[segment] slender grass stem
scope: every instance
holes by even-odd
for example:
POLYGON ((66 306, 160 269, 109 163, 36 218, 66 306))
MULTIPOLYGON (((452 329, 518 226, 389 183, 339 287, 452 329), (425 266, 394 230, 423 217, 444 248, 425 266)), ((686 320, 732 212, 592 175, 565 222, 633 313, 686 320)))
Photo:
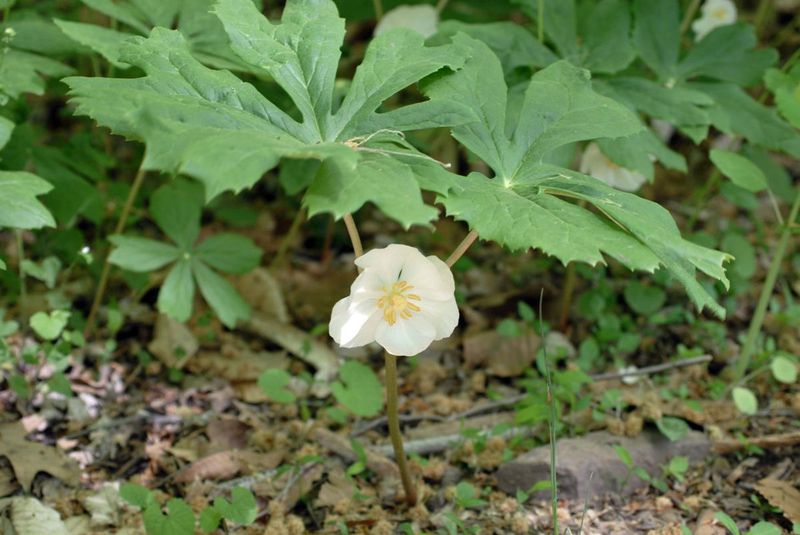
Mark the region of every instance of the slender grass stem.
POLYGON ((402 483, 405 493, 405 501, 409 507, 413 507, 417 501, 417 492, 412 480, 407 464, 399 422, 398 409, 397 376, 396 357, 386 352, 384 356, 385 368, 386 396, 387 408, 387 424, 396 460, 400 473, 402 483))
POLYGON ((18 272, 20 283, 19 308, 20 324, 23 326, 27 315, 27 291, 25 277, 25 272, 23 264, 24 258, 24 243, 22 230, 16 228, 15 234, 17 250, 18 264, 18 272))
POLYGON ((306 211, 305 207, 301 207, 296 213, 292 221, 289 229, 285 235, 273 260, 270 264, 269 270, 273 271, 281 266, 285 259, 286 254, 289 248, 296 238, 304 220, 305 222, 306 211))
POLYGON ((447 258, 446 263, 448 267, 452 267, 465 253, 478 237, 477 231, 472 230, 468 234, 456 248, 451 255, 447 258))
MULTIPOLYGON (((84 331, 84 337, 88 339, 92 332, 100 306, 102 305, 110 274, 111 266, 106 256, 98 285, 86 324, 84 331)), ((114 230, 114 234, 121 234, 125 228, 129 216, 144 180, 146 172, 141 166, 134 178, 132 185, 122 209, 121 213, 114 230)))
POLYGON ((559 535, 558 518, 558 505, 557 472, 556 466, 557 456, 556 449, 557 445, 556 436, 556 430, 558 415, 557 407, 553 389, 551 373, 546 346, 545 335, 543 325, 543 296, 544 290, 540 293, 539 304, 540 336, 542 341, 543 362, 547 387, 547 398, 550 410, 549 421, 550 465, 551 505, 551 510, 554 535, 559 535))
POLYGON ((787 251, 789 243, 797 223, 797 218, 800 211, 800 187, 798 187, 794 201, 775 250, 757 305, 751 320, 742 350, 733 367, 734 375, 734 383, 738 382, 745 376, 754 352, 758 335, 761 330, 769 302, 773 292, 781 267, 782 261, 787 251))

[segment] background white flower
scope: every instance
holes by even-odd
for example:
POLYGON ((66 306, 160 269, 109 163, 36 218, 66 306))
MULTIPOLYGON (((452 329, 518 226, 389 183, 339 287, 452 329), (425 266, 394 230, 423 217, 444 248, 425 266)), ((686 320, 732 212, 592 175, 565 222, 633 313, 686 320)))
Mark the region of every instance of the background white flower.
POLYGON ((693 22, 692 27, 695 34, 695 40, 698 41, 702 39, 715 28, 734 23, 737 17, 737 10, 735 4, 730 0, 706 0, 701 9, 701 16, 693 22))
POLYGON ((328 330, 331 336, 342 347, 351 348, 377 342, 390 354, 398 356, 413 356, 425 350, 433 341, 448 337, 458 324, 459 313, 454 296, 455 286, 453 276, 448 266, 435 256, 425 257, 419 250, 405 245, 393 244, 381 249, 373 249, 355 260, 356 265, 363 269, 352 285, 350 295, 335 304, 328 330))
POLYGON ((385 13, 375 28, 374 35, 376 36, 391 29, 400 27, 414 30, 421 34, 426 38, 431 36, 436 33, 439 20, 438 12, 434 6, 426 4, 418 5, 401 5, 385 13))
POLYGON ((610 186, 623 191, 636 191, 648 180, 643 174, 620 166, 608 158, 600 149, 596 143, 590 143, 583 152, 579 168, 580 172, 590 175, 604 182, 610 186))

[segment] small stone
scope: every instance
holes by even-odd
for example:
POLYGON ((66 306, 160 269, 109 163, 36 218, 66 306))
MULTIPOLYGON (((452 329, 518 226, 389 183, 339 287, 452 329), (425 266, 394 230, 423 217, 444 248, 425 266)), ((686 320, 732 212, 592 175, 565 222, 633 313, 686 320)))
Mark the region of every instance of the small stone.
MULTIPOLYGON (((692 431, 679 441, 672 442, 656 431, 648 430, 634 438, 614 436, 605 431, 588 434, 582 437, 562 439, 557 444, 557 473, 560 497, 567 500, 588 501, 611 494, 628 495, 641 488, 646 487, 647 483, 629 473, 629 469, 620 460, 612 445, 620 445, 630 453, 635 466, 642 467, 651 474, 657 474, 661 466, 674 456, 688 456, 691 462, 703 459, 710 452, 710 442, 703 433, 692 431), (621 483, 627 479, 627 483, 621 489, 621 483)), ((540 446, 501 466, 496 473, 498 488, 509 494, 514 494, 518 490, 527 490, 540 481, 549 480, 549 446, 540 446)), ((550 491, 542 491, 534 495, 538 499, 547 499, 550 491)))

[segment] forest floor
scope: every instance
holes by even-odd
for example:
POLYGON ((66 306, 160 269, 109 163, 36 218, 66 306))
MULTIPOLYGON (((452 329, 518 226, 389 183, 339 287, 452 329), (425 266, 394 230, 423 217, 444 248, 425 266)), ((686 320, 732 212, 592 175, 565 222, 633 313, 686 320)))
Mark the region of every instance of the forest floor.
MULTIPOLYGON (((0 391, 0 525, 8 527, 20 489, 32 492, 39 520, 57 510, 68 533, 142 533, 142 514, 119 498, 119 482, 131 481, 157 490, 158 500, 181 496, 196 511, 239 485, 256 495, 259 513, 253 526, 227 528, 230 533, 397 533, 547 533, 552 529, 550 502, 500 490, 498 469, 533 447, 547 444, 546 399, 535 363, 542 341, 523 311, 536 308, 540 290, 544 288, 548 352, 555 366, 555 387, 561 409, 559 436, 567 437, 605 430, 616 436, 637 437, 667 416, 687 423, 674 434, 700 430, 709 442, 700 462, 656 464, 648 485, 630 468, 628 491, 559 501, 559 527, 589 534, 681 534, 682 524, 698 535, 727 533, 713 515, 724 511, 743 528, 765 519, 790 532, 800 520, 800 502, 792 503, 800 477, 800 392, 761 373, 746 384, 761 400, 757 414, 744 417, 731 402, 723 371, 746 324, 759 285, 744 286, 729 304, 730 317, 726 324, 685 311, 686 297, 663 280, 667 298, 650 316, 633 312, 624 296, 631 275, 616 266, 579 272, 567 322, 560 324, 561 294, 566 270, 532 254, 512 256, 497 249, 476 245, 455 269, 462 315, 458 333, 415 358, 400 360, 400 407, 408 450, 420 493, 419 504, 409 509, 404 504, 381 413, 369 418, 355 416, 330 395, 332 379, 319 376, 308 360, 333 355, 336 362, 359 361, 382 375, 380 348, 333 351, 323 328, 333 303, 342 297, 355 274, 338 227, 320 257, 315 237, 299 236, 289 260, 236 281, 255 311, 254 320, 232 332, 202 313, 186 327, 156 315, 148 299, 119 301, 126 318, 113 344, 99 337, 71 354, 67 369, 72 398, 35 387, 26 400, 12 390, 0 391), (295 400, 281 403, 267 396, 257 380, 269 368, 286 369, 294 379, 286 386, 295 400), (665 369, 633 378, 619 374, 622 365, 643 368, 666 363, 665 369), (696 358, 692 366, 673 365, 679 358, 696 358)), ((798 310, 788 307, 770 312, 764 329, 779 349, 799 353, 798 310)), ((288 223, 261 217, 253 234, 268 251, 275 248, 288 223)), ((416 243, 443 255, 460 237, 457 225, 445 221, 438 226, 435 243, 416 243)), ((6 339, 15 357, 44 350, 31 335, 20 332, 6 339)), ((21 366, 29 383, 35 386, 52 375, 52 366, 34 358, 21 366)), ((383 223, 365 223, 362 232, 371 244, 390 241, 383 223)), ((759 280, 766 267, 762 251, 752 280, 759 280)), ((360 397, 361 383, 340 385, 360 397)), ((702 218, 713 221, 714 204, 702 218)))

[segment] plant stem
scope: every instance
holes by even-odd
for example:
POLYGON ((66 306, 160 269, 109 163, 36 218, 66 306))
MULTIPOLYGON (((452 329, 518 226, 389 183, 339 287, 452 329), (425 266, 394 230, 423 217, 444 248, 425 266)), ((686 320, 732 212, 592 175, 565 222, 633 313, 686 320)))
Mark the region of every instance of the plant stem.
POLYGON ((467 235, 448 258, 446 261, 447 267, 452 267, 464 254, 472 244, 478 238, 478 234, 475 230, 471 230, 467 235))
POLYGON ((450 1, 448 0, 439 0, 436 6, 436 12, 440 15, 448 3, 450 1))
POLYGON ((781 268, 782 261, 786 253, 790 239, 793 233, 800 208, 800 186, 796 190, 796 195, 778 243, 775 249, 771 263, 753 316, 751 320, 743 348, 734 365, 734 382, 740 381, 747 371, 755 348, 757 337, 762 327, 769 301, 772 295, 777 278, 781 268))
POLYGON ((698 9, 700 4, 700 0, 692 0, 685 14, 680 26, 680 38, 682 38, 688 30, 695 15, 698 9))
POLYGON ((359 233, 354 220, 351 214, 345 214, 343 218, 348 234, 350 238, 355 256, 357 258, 363 255, 363 248, 359 233))
POLYGON ((574 262, 570 262, 567 266, 566 270, 564 286, 562 292, 560 306, 559 326, 560 330, 564 331, 567 325, 572 300, 577 280, 576 267, 574 262))
POLYGON ((538 0, 537 7, 537 37, 539 42, 542 43, 544 42, 544 15, 545 13, 544 0, 538 0))
POLYGON ((269 270, 273 271, 281 266, 287 251, 296 238, 301 226, 305 219, 306 209, 302 207, 296 212, 289 229, 285 235, 273 260, 270 264, 269 270))
POLYGON ((545 376, 547 387, 547 398, 550 410, 549 421, 550 465, 551 505, 551 509, 554 535, 559 535, 558 520, 558 493, 557 489, 556 448, 557 444, 556 439, 557 408, 552 386, 552 380, 546 346, 546 341, 543 326, 543 296, 544 290, 542 289, 539 300, 540 337, 542 341, 543 361, 545 372, 545 376))
POLYGON ((380 20, 383 16, 383 9, 381 0, 373 0, 373 4, 374 8, 376 21, 380 21, 380 20))
MULTIPOLYGON (((110 273, 111 266, 106 255, 105 260, 100 278, 84 331, 84 337, 88 339, 92 332, 98 311, 102 304, 110 273)), ((134 179, 131 187, 114 230, 114 234, 120 234, 124 229, 133 206, 145 177, 146 171, 140 167, 134 179)))
POLYGON ((385 352, 385 373, 388 428, 396 460, 400 473, 402 483, 405 493, 405 501, 410 508, 417 504, 417 494, 407 464, 399 422, 398 411, 397 378, 396 357, 385 352))
POLYGON ((20 283, 19 308, 20 322, 22 326, 26 317, 27 307, 27 293, 25 277, 25 271, 23 266, 24 254, 24 243, 21 229, 16 229, 15 233, 17 249, 18 263, 18 271, 20 283))
POLYGON ((760 0, 756 14, 754 20, 754 24, 756 36, 759 37, 761 36, 764 25, 766 22, 773 0, 760 0))
POLYGON ((687 231, 691 231, 696 223, 698 219, 706 198, 716 186, 722 176, 721 172, 716 167, 714 169, 706 182, 702 187, 695 197, 695 205, 693 213, 686 226, 687 231))

